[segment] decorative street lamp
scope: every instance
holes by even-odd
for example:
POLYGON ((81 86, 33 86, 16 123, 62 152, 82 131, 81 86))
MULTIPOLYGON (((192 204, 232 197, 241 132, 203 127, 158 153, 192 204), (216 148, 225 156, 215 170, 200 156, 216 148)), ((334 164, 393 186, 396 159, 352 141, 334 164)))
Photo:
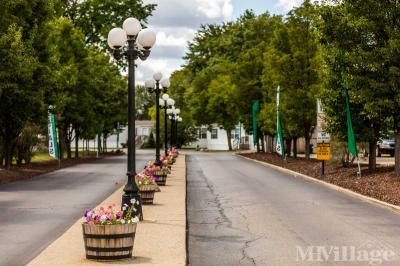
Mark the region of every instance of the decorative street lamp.
POLYGON ((167 110, 168 115, 169 113, 169 119, 171 120, 171 124, 170 133, 171 131, 170 145, 171 151, 174 145, 174 128, 175 128, 174 124, 175 118, 175 110, 176 110, 174 106, 171 107, 171 108, 167 110))
POLYGON ((165 94, 167 92, 169 85, 170 87, 170 82, 168 78, 161 80, 162 79, 162 75, 159 71, 153 75, 153 80, 147 80, 145 83, 145 87, 148 89, 149 93, 153 93, 153 91, 156 95, 156 157, 155 164, 159 166, 163 165, 160 159, 160 105, 160 101, 159 97, 161 92, 160 83, 161 83, 162 90, 165 94))
POLYGON ((180 109, 178 108, 173 107, 171 109, 169 118, 171 119, 171 142, 170 140, 171 150, 174 146, 176 147, 177 140, 177 136, 176 132, 177 128, 177 120, 179 119, 180 109))
POLYGON ((168 94, 164 94, 160 100, 160 107, 164 109, 164 148, 165 156, 169 155, 168 154, 168 137, 167 118, 169 113, 171 112, 169 108, 171 108, 174 106, 175 102, 171 97, 170 99, 168 94))
POLYGON ((135 104, 135 60, 139 58, 145 61, 150 54, 151 47, 155 44, 156 38, 156 34, 150 29, 143 29, 139 21, 134 18, 127 18, 123 23, 123 28, 113 28, 108 34, 107 43, 113 51, 114 59, 120 60, 125 58, 128 62, 128 150, 127 173, 127 182, 123 190, 124 194, 122 197, 122 208, 126 204, 130 207, 134 201, 137 207, 132 214, 132 216, 139 216, 140 219, 143 219, 141 203, 141 199, 138 193, 138 188, 134 179, 136 175, 135 127, 135 119, 136 115, 135 104))
MULTIPOLYGON (((176 126, 175 131, 175 147, 179 148, 178 147, 178 122, 182 122, 182 118, 179 116, 178 115, 175 119, 175 128, 176 126)), ((180 110, 178 108, 178 110, 180 114, 180 110)))

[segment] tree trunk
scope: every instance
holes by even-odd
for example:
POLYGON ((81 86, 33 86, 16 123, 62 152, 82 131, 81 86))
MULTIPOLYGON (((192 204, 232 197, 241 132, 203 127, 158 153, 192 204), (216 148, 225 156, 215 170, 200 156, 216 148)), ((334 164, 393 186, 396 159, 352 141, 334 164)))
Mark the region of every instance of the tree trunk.
POLYGON ((272 155, 274 152, 274 137, 272 136, 271 135, 269 139, 270 145, 270 151, 269 151, 272 155))
POLYGON ((65 145, 67 153, 67 158, 70 159, 72 158, 72 152, 71 148, 72 144, 72 135, 73 131, 71 127, 72 126, 66 125, 64 131, 65 145))
POLYGON ((395 138, 395 172, 397 177, 400 178, 400 128, 398 128, 396 129, 395 138))
POLYGON ((263 153, 267 152, 266 151, 265 148, 265 142, 264 133, 262 133, 260 134, 261 142, 261 148, 263 153))
POLYGON ((310 159, 310 136, 309 138, 308 133, 305 137, 305 157, 306 159, 310 159))
POLYGON ((75 127, 75 157, 76 159, 79 158, 79 132, 75 127))
POLYGON ((368 168, 370 172, 375 171, 376 169, 376 150, 377 144, 376 146, 376 141, 371 141, 373 142, 369 142, 369 163, 368 168))
POLYGON ((106 134, 103 134, 103 153, 107 153, 107 139, 106 134))
POLYGON ((297 137, 293 138, 293 157, 296 158, 297 158, 297 137))
POLYGON ((59 147, 60 159, 62 160, 64 159, 65 143, 65 138, 64 131, 60 128, 58 126, 58 133, 59 147))
POLYGON ((3 167, 4 163, 5 153, 4 149, 0 149, 0 168, 3 167))
POLYGON ((289 140, 285 140, 286 144, 286 151, 285 149, 287 157, 290 157, 291 155, 291 139, 289 140))
POLYGON ((67 157, 69 159, 73 158, 72 157, 71 144, 71 143, 70 141, 66 140, 67 157))
POLYGON ((227 138, 229 150, 230 151, 234 150, 232 148, 231 137, 231 133, 229 133, 233 130, 226 130, 227 134, 227 138))
POLYGON ((6 139, 5 143, 4 141, 5 157, 5 165, 6 169, 10 169, 12 164, 14 148, 15 148, 15 139, 14 141, 10 139, 6 139))

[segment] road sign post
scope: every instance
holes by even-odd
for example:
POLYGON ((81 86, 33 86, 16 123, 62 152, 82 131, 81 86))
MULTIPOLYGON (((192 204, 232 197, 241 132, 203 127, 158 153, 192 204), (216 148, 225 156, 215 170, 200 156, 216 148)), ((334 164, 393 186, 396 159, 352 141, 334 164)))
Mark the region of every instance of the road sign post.
POLYGON ((330 143, 327 143, 323 142, 321 143, 317 143, 317 160, 321 160, 322 162, 322 175, 326 174, 325 173, 325 161, 327 161, 331 159, 331 147, 330 143))

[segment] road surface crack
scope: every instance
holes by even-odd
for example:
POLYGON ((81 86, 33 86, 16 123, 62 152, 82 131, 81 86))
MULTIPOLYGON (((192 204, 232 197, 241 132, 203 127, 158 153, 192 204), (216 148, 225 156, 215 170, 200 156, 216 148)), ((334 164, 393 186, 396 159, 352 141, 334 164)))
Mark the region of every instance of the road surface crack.
POLYGON ((246 251, 246 249, 250 248, 252 243, 260 239, 265 237, 265 233, 264 235, 260 236, 257 237, 247 241, 245 241, 245 243, 242 249, 241 248, 242 256, 242 257, 239 262, 239 265, 243 265, 243 263, 245 260, 249 262, 253 265, 256 265, 255 259, 249 255, 246 251))

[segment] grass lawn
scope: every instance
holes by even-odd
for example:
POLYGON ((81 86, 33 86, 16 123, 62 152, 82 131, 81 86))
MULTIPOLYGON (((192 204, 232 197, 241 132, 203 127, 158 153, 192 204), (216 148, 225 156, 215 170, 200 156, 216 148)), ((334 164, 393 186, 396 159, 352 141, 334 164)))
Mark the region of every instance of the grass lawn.
MULTIPOLYGON (((49 157, 48 151, 39 151, 41 152, 36 152, 32 159, 32 162, 42 162, 52 160, 56 160, 50 156, 49 157)), ((86 156, 87 154, 87 152, 82 150, 80 151, 79 152, 79 156, 86 156)), ((90 155, 95 155, 96 153, 96 151, 90 151, 90 155)), ((72 150, 72 158, 74 158, 75 152, 76 151, 72 150)), ((67 157, 67 153, 65 152, 64 154, 64 158, 66 158, 67 157)))

